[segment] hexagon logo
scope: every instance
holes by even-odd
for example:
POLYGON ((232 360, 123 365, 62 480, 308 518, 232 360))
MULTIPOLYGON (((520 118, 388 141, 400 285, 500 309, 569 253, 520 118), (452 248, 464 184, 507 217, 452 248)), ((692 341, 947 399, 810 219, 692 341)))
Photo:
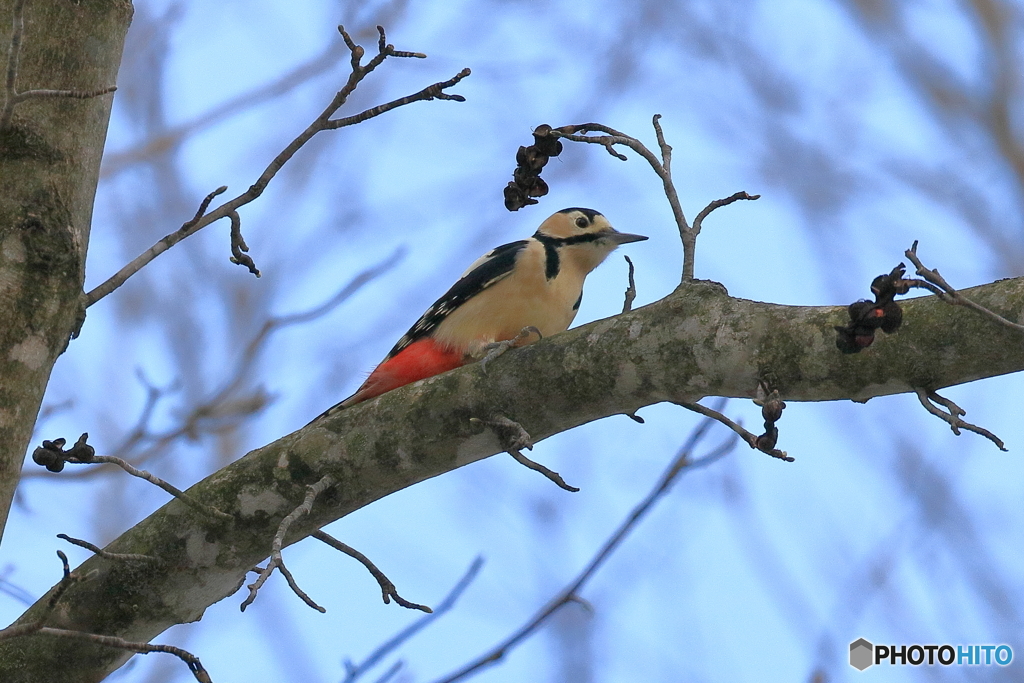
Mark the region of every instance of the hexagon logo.
POLYGON ((849 661, 850 665, 862 672, 873 664, 873 644, 862 637, 850 644, 850 650, 849 661))

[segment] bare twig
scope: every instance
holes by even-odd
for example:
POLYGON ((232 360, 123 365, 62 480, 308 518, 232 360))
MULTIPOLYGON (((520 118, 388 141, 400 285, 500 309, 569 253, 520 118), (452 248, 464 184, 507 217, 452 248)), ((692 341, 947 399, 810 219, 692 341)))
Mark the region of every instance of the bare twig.
POLYGON ((964 429, 983 436, 991 441, 1002 451, 1007 452, 1004 442, 988 430, 967 422, 960 418, 967 413, 951 400, 941 396, 935 392, 923 389, 914 389, 922 405, 927 411, 948 423, 955 435, 960 436, 960 429, 964 429), (940 409, 933 404, 937 403, 946 408, 946 412, 940 409))
MULTIPOLYGON (((732 437, 706 455, 695 460, 691 458, 692 451, 710 429, 713 419, 704 420, 695 428, 658 483, 624 520, 583 570, 572 582, 553 598, 524 625, 492 650, 436 683, 450 683, 470 676, 499 661, 510 651, 534 632, 554 613, 563 606, 571 602, 582 602, 579 592, 625 538, 638 524, 658 500, 662 498, 681 474, 713 463, 734 449, 737 438, 732 437)), ((719 403, 720 409, 724 404, 724 400, 719 403)))
POLYGON ((15 0, 13 8, 13 23, 12 34, 8 52, 8 61, 4 86, 5 96, 4 104, 0 111, 0 131, 10 126, 14 106, 29 99, 52 97, 56 98, 89 99, 111 93, 116 90, 116 86, 90 91, 35 89, 20 92, 16 90, 24 30, 24 12, 25 0, 15 0))
MULTIPOLYGON (((925 267, 917 256, 918 241, 915 240, 911 248, 905 251, 905 256, 916 266, 916 273, 932 286, 927 288, 951 304, 964 306, 972 309, 1009 328, 1024 332, 1024 325, 1016 324, 963 296, 956 290, 939 274, 938 270, 929 269, 925 267)), ((918 281, 910 281, 916 284, 918 281)))
POLYGON ((249 248, 244 239, 241 233, 241 219, 237 211, 231 211, 227 214, 230 221, 230 230, 231 250, 232 254, 230 261, 235 264, 242 265, 248 268, 249 272, 259 278, 261 274, 251 257, 247 255, 249 248))
POLYGON ((766 447, 762 439, 744 428, 721 413, 698 403, 684 402, 679 401, 677 405, 706 416, 719 422, 731 429, 746 441, 751 448, 758 450, 784 461, 792 462, 796 460, 783 451, 776 449, 772 446, 766 447))
POLYGON ((279 569, 284 576, 290 588, 309 606, 322 613, 327 610, 313 601, 297 584, 284 563, 281 553, 284 543, 285 536, 293 523, 303 516, 309 514, 316 499, 319 495, 336 484, 336 480, 331 475, 326 475, 315 483, 307 487, 307 492, 302 504, 298 506, 282 520, 272 542, 271 556, 266 568, 262 570, 256 581, 248 586, 250 593, 240 607, 243 612, 255 599, 258 591, 273 572, 275 568, 279 569))
POLYGON ((66 591, 71 585, 80 580, 80 576, 71 572, 67 556, 58 549, 57 554, 62 563, 63 576, 47 601, 43 614, 35 621, 22 624, 16 624, 0 630, 0 641, 35 633, 42 629, 45 623, 66 591))
POLYGON ((671 175, 672 147, 667 143, 660 120, 663 117, 659 114, 655 114, 652 119, 652 123, 655 130, 657 142, 658 142, 662 157, 662 164, 666 173, 671 175))
MULTIPOLYGON (((692 279, 692 254, 690 254, 690 273, 687 277, 685 264, 688 246, 692 246, 692 242, 689 238, 690 228, 683 211, 670 173, 671 149, 666 143, 661 148, 663 154, 668 153, 668 166, 664 163, 639 140, 609 127, 595 123, 586 123, 553 129, 552 133, 558 136, 572 141, 603 145, 612 155, 622 160, 626 160, 625 156, 615 151, 613 145, 623 145, 633 150, 644 158, 663 182, 663 187, 684 245, 684 280, 692 279), (602 136, 586 135, 592 132, 606 133, 602 136)), ((660 144, 664 142, 664 137, 659 120, 661 116, 657 114, 652 119, 660 144)))
POLYGON ((71 537, 63 533, 57 535, 57 537, 70 543, 89 550, 95 554, 103 558, 117 561, 135 561, 157 563, 162 562, 158 558, 142 554, 134 554, 130 553, 126 554, 108 552, 101 548, 87 541, 71 537))
POLYGON ((167 482, 144 470, 140 470, 121 458, 113 456, 99 456, 95 454, 95 449, 87 443, 88 433, 83 433, 73 447, 64 452, 63 445, 67 442, 62 437, 53 441, 44 440, 41 447, 37 447, 33 453, 33 461, 53 472, 61 472, 65 463, 76 464, 114 464, 133 476, 143 479, 159 487, 192 508, 227 522, 233 521, 234 517, 211 506, 198 502, 167 482))
POLYGON ((636 289, 634 277, 635 271, 634 265, 628 255, 624 257, 628 265, 628 286, 625 292, 622 313, 630 312, 636 296, 636 289))
POLYGON ((370 573, 380 586, 384 603, 389 604, 392 598, 399 605, 406 608, 431 613, 432 609, 428 606, 415 603, 406 600, 399 595, 395 586, 384 573, 380 570, 362 553, 321 530, 316 530, 312 536, 360 562, 370 573))
MULTIPOLYGON (((381 644, 360 663, 355 664, 347 660, 345 662, 346 675, 342 683, 353 683, 397 648, 451 609, 457 600, 475 578, 484 564, 482 557, 477 557, 444 599, 440 602, 432 613, 421 617, 390 639, 381 644)), ((392 668, 401 664, 400 659, 392 668)))
POLYGON ((602 124, 588 123, 550 129, 550 135, 572 141, 602 145, 612 156, 625 161, 626 156, 614 150, 616 145, 628 147, 643 157, 662 180, 664 192, 672 210, 683 247, 683 266, 681 281, 686 282, 694 279, 694 271, 696 237, 699 233, 702 221, 711 211, 741 199, 757 199, 760 195, 750 195, 745 192, 739 192, 728 198, 714 201, 702 210, 691 228, 685 217, 671 174, 672 148, 667 142, 660 122, 661 114, 655 114, 652 121, 661 154, 661 160, 639 140, 602 124), (589 133, 602 133, 605 135, 589 135, 589 133))
POLYGON ((760 198, 760 195, 751 195, 744 191, 740 191, 726 198, 712 201, 698 214, 694 220, 692 231, 695 236, 700 233, 703 221, 712 212, 717 209, 731 204, 740 200, 756 200, 760 198))
POLYGON ((380 37, 377 54, 364 65, 360 62, 366 51, 354 43, 342 26, 338 28, 351 54, 351 72, 346 83, 330 103, 315 120, 274 158, 256 181, 243 193, 221 205, 192 224, 166 236, 101 284, 85 295, 85 307, 92 305, 122 285, 132 275, 175 244, 217 220, 228 217, 240 207, 257 199, 285 164, 318 132, 355 124, 411 102, 438 99, 462 100, 461 96, 445 94, 442 90, 457 83, 470 74, 469 69, 465 69, 451 79, 430 86, 416 93, 370 109, 352 117, 334 120, 330 119, 346 101, 359 83, 388 57, 425 57, 421 54, 395 50, 393 46, 385 43, 383 27, 378 27, 380 37))
POLYGON ((325 128, 332 130, 357 124, 385 113, 399 107, 418 101, 424 101, 436 99, 464 102, 465 98, 460 95, 443 93, 443 89, 452 87, 471 74, 470 69, 465 68, 452 78, 446 81, 436 83, 418 92, 366 110, 358 114, 340 119, 331 120, 325 128))
POLYGON ((571 492, 580 492, 579 488, 567 484, 560 474, 535 461, 523 455, 521 451, 517 449, 508 449, 507 451, 516 461, 530 469, 538 472, 564 490, 571 492))
POLYGON ((171 645, 153 644, 128 641, 119 637, 89 633, 78 631, 47 627, 41 627, 38 632, 47 635, 84 640, 99 645, 132 651, 139 654, 146 654, 157 652, 171 654, 182 660, 199 683, 212 683, 208 672, 204 669, 198 657, 183 649, 171 645))
POLYGON ((44 617, 34 622, 16 625, 0 630, 0 640, 39 634, 85 640, 94 644, 128 650, 141 654, 160 652, 175 655, 185 663, 199 683, 212 683, 209 674, 203 667, 198 657, 178 647, 167 645, 132 642, 118 637, 50 627, 43 625, 59 599, 65 588, 76 580, 75 575, 67 572, 66 559, 62 557, 65 561, 65 577, 58 586, 48 605, 48 611, 44 617))
POLYGON ((114 456, 96 456, 90 461, 83 461, 71 460, 67 461, 76 464, 107 463, 116 465, 131 475, 145 480, 157 486, 189 506, 196 510, 210 515, 224 521, 233 521, 235 517, 214 507, 196 501, 172 485, 147 471, 136 468, 125 460, 114 456))
POLYGON ((532 470, 537 471, 564 490, 577 493, 580 489, 567 484, 559 474, 523 455, 521 449, 533 450, 533 443, 531 437, 520 424, 501 415, 496 415, 486 421, 478 418, 470 418, 471 422, 484 425, 494 431, 502 446, 516 461, 532 470))

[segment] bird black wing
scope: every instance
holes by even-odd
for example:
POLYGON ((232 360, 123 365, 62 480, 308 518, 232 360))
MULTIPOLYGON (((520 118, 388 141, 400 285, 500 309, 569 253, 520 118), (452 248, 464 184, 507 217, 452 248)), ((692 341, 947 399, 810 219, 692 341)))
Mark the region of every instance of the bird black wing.
POLYGON ((494 248, 475 262, 451 288, 431 306, 398 342, 390 352, 385 360, 392 358, 412 343, 431 334, 446 317, 469 299, 511 274, 518 254, 529 245, 529 240, 521 240, 494 248))

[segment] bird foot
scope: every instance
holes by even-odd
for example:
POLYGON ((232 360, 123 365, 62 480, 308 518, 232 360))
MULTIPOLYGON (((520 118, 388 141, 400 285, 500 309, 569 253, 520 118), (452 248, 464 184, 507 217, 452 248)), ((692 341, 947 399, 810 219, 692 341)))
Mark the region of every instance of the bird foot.
POLYGON ((516 337, 506 340, 494 342, 487 344, 482 347, 482 351, 486 352, 480 362, 481 369, 486 375, 486 365, 510 349, 520 345, 529 338, 532 334, 536 334, 539 339, 544 338, 539 329, 533 326, 527 326, 522 329, 516 337))

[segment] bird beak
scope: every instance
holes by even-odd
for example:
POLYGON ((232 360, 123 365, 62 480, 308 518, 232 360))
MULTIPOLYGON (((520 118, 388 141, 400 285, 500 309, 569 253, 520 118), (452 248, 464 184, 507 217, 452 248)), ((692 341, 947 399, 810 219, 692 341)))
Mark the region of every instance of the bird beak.
POLYGON ((623 233, 613 229, 610 233, 608 237, 617 245, 647 240, 650 239, 646 236, 635 234, 623 233))

